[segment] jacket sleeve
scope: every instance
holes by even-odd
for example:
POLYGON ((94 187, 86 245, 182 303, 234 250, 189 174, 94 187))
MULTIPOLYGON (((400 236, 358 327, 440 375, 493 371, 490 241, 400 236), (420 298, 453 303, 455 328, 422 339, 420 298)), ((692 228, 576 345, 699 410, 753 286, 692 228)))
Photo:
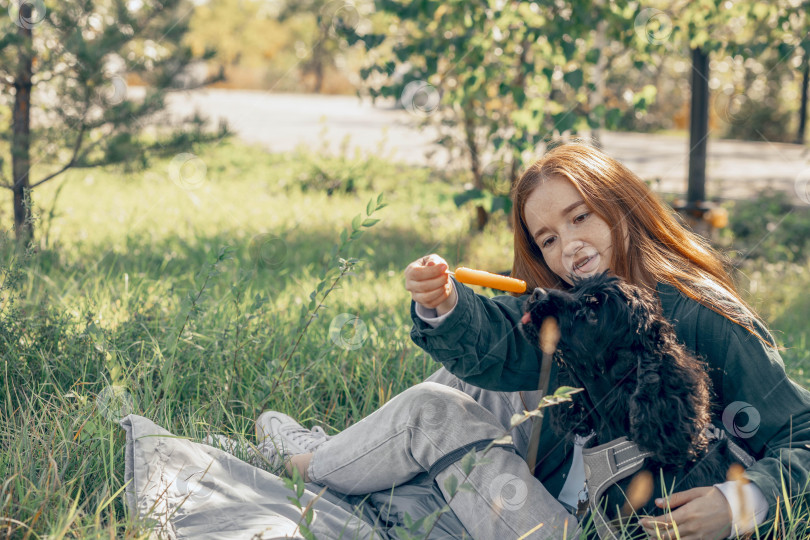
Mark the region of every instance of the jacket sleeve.
MULTIPOLYGON (((808 502, 807 492, 810 469, 810 393, 790 379, 786 374, 783 361, 777 349, 768 345, 745 329, 701 305, 697 320, 697 352, 706 358, 710 365, 719 369, 721 384, 715 388, 719 404, 716 413, 726 430, 745 446, 759 460, 745 471, 745 476, 761 490, 769 505, 768 520, 773 520, 778 499, 785 518, 784 493, 790 498, 791 507, 795 509, 798 501, 803 508, 808 502)), ((762 336, 774 341, 764 328, 759 327, 762 336)))
POLYGON ((516 297, 505 295, 490 298, 476 294, 468 287, 454 280, 458 296, 458 303, 448 317, 437 327, 433 328, 415 314, 415 302, 411 302, 411 315, 414 325, 411 331, 412 340, 456 376, 469 383, 488 390, 504 391, 537 390, 541 356, 521 335, 517 326, 523 314, 522 308, 527 296, 516 297))

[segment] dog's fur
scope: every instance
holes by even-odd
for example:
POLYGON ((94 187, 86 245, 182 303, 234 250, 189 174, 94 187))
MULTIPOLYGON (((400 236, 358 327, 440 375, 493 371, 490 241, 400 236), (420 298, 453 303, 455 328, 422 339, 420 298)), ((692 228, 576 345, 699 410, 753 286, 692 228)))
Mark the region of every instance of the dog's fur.
MULTIPOLYGON (((573 395, 573 401, 549 408, 550 422, 556 433, 567 436, 595 434, 587 445, 603 444, 625 435, 644 449, 655 454, 644 463, 656 482, 650 498, 641 504, 634 503, 634 510, 648 514, 662 513, 651 504, 654 497, 662 496, 662 478, 667 493, 725 481, 728 468, 735 460, 728 450, 724 441, 710 443, 704 431, 711 422, 711 384, 706 363, 693 356, 677 340, 673 327, 663 318, 659 304, 652 295, 606 273, 576 281, 569 291, 536 289, 525 304, 524 311, 530 314, 530 322, 521 323, 520 328, 525 338, 539 349, 539 328, 545 318, 551 316, 558 320, 561 335, 554 358, 559 365, 557 384, 585 388, 582 392, 573 395)), ((615 498, 607 508, 617 508, 615 498)))

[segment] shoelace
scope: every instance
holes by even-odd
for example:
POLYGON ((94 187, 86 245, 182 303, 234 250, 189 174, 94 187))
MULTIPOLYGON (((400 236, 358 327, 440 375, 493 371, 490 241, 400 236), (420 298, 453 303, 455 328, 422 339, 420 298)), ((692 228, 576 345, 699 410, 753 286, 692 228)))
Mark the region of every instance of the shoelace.
POLYGON ((315 426, 310 430, 300 427, 293 427, 285 432, 284 436, 296 445, 308 452, 330 438, 325 432, 321 426, 315 426))

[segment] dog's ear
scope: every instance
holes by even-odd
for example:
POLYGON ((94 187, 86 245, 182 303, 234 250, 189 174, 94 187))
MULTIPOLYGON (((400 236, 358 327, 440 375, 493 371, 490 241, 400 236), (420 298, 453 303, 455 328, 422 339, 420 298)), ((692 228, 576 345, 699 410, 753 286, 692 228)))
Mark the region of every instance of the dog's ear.
POLYGON ((575 317, 580 318, 589 324, 593 325, 597 324, 599 318, 598 315, 598 311, 601 304, 600 300, 596 295, 588 294, 582 298, 582 301, 579 308, 575 311, 575 317))
POLYGON ((662 333, 660 322, 663 318, 660 308, 653 297, 638 287, 621 282, 620 287, 629 308, 630 316, 629 324, 632 332, 641 338, 642 343, 651 350, 659 350, 662 333))

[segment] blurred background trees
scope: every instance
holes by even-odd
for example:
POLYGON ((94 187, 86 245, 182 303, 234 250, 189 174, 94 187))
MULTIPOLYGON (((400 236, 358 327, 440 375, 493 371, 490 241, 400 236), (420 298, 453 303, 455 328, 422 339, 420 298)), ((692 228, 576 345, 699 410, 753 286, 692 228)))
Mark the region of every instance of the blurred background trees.
MULTIPOLYGON (((609 2, 574 1, 554 3, 512 2, 477 3, 457 0, 410 3, 382 0, 376 2, 376 14, 387 18, 383 33, 353 31, 349 42, 361 44, 372 61, 359 71, 366 91, 373 97, 396 97, 402 106, 438 130, 440 142, 467 163, 472 179, 471 186, 457 201, 477 200, 477 228, 485 226, 489 210, 508 209, 508 192, 518 173, 541 142, 602 127, 615 128, 621 109, 631 106, 641 109, 646 105, 629 84, 620 90, 632 96, 625 102, 605 105, 603 51, 609 42, 633 41, 632 10, 609 2)), ((651 90, 643 85, 637 93, 645 96, 651 90)))
MULTIPOLYGON (((483 227, 491 211, 508 210, 508 191, 524 161, 544 141, 581 132, 598 140, 601 129, 685 133, 690 123, 693 90, 700 91, 695 119, 702 118, 705 125, 693 135, 695 141, 711 137, 792 142, 803 140, 807 83, 803 83, 809 50, 808 1, 727 0, 620 2, 616 0, 560 0, 558 2, 426 0, 408 3, 393 0, 209 0, 200 4, 192 18, 189 40, 198 48, 219 36, 243 35, 244 39, 218 38, 226 44, 216 58, 229 87, 255 87, 274 91, 365 94, 412 112, 416 121, 435 128, 439 142, 468 167, 470 182, 457 204, 475 201, 478 227, 483 227), (693 56, 704 60, 705 70, 692 79, 693 56), (260 74, 247 78, 244 70, 260 74)), ((700 144, 694 169, 699 172, 700 144)))
POLYGON ((196 77, 189 69, 193 61, 206 61, 212 54, 208 48, 196 57, 182 42, 187 29, 186 21, 194 6, 185 0, 114 0, 55 2, 40 0, 0 0, 0 11, 9 15, 0 19, 0 84, 5 89, 0 96, 0 122, 11 129, 0 129, 0 141, 10 157, 7 167, 0 153, 0 186, 13 191, 14 224, 18 244, 26 245, 33 235, 31 193, 34 188, 57 177, 72 167, 91 167, 119 163, 131 166, 144 163, 149 154, 174 154, 194 142, 217 137, 203 131, 203 120, 197 117, 172 121, 160 118, 162 129, 154 129, 159 115, 164 108, 166 92, 203 85, 211 81, 204 76, 196 77), (128 80, 142 86, 137 92, 129 92, 128 80))
MULTIPOLYGON (((67 164, 85 166, 133 155, 137 119, 152 116, 163 106, 160 94, 150 90, 139 104, 127 99, 117 102, 119 89, 144 85, 169 90, 217 81, 215 86, 272 91, 367 95, 410 112, 416 121, 435 128, 440 143, 468 168, 469 182, 455 202, 475 205, 478 228, 483 227, 492 211, 509 210, 508 190, 525 161, 545 140, 584 133, 598 140, 601 130, 685 133, 690 123, 693 50, 706 54, 706 131, 713 137, 790 142, 804 142, 810 44, 809 0, 720 0, 623 2, 616 0, 559 0, 552 2, 505 0, 422 0, 415 2, 384 0, 113 0, 88 1, 0 0, 0 9, 10 12, 1 24, 0 67, 8 91, 0 95, 0 124, 23 126, 12 119, 17 80, 25 92, 24 70, 33 75, 31 84, 49 88, 31 111, 47 104, 60 122, 31 134, 32 155, 62 156, 42 178, 27 180, 30 187, 67 164), (31 30, 14 24, 15 5, 37 21, 31 30), (198 67, 204 74, 192 75, 189 66, 198 67)), ((11 173, 12 160, 0 164, 0 176, 20 177, 25 159, 17 150, 19 171, 11 173)), ((19 190, 20 223, 25 223, 23 193, 19 190)), ((11 130, 1 133, 6 140, 26 138, 11 130)))
MULTIPOLYGON (((709 43, 712 99, 709 126, 722 136, 758 140, 756 131, 769 130, 768 139, 794 142, 798 133, 802 77, 810 44, 807 0, 727 1, 726 0, 621 2, 610 0, 539 2, 497 0, 465 2, 366 0, 198 0, 189 22, 187 41, 197 54, 214 45, 218 52, 208 65, 214 74, 224 67, 226 78, 219 86, 293 92, 352 94, 372 88, 395 98, 417 74, 410 65, 419 65, 420 75, 434 77, 432 85, 444 94, 459 91, 437 84, 441 61, 449 64, 468 55, 445 83, 458 85, 464 68, 474 64, 470 57, 486 61, 480 69, 490 75, 499 64, 505 97, 514 83, 518 88, 535 83, 518 76, 518 60, 535 57, 538 76, 547 77, 541 64, 553 61, 554 100, 567 101, 573 95, 603 93, 602 106, 579 95, 578 113, 588 112, 589 123, 636 131, 684 130, 688 126, 690 45, 709 43), (386 74, 397 80, 382 91, 378 74, 386 74), (370 43, 370 36, 383 36, 388 43, 370 43), (427 46, 446 46, 452 49, 419 49, 427 46), (532 45, 521 53, 524 40, 532 45), (455 33, 450 39, 443 32, 455 33)), ((530 98, 522 102, 530 110, 536 103, 530 98)), ((561 127, 578 124, 566 119, 561 127)))

